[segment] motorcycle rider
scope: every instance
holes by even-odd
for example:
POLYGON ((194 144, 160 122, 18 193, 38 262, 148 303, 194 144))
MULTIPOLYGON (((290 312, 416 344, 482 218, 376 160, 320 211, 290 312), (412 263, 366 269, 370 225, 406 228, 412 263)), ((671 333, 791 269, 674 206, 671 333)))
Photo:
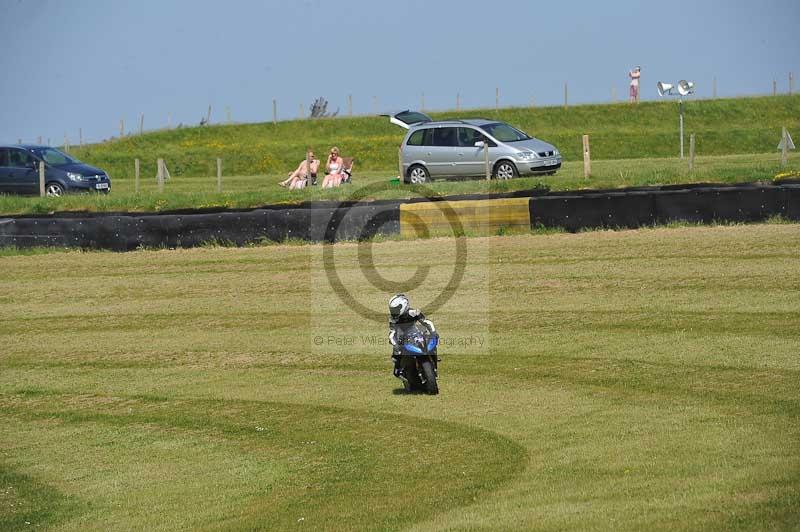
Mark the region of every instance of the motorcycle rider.
POLYGON ((432 334, 436 333, 435 327, 431 320, 427 319, 419 309, 414 309, 410 307, 410 302, 407 296, 401 293, 393 296, 389 301, 389 340, 393 348, 391 357, 394 364, 393 372, 394 376, 400 378, 402 371, 400 364, 400 356, 401 352, 400 341, 402 336, 407 328, 417 322, 421 323, 432 334))

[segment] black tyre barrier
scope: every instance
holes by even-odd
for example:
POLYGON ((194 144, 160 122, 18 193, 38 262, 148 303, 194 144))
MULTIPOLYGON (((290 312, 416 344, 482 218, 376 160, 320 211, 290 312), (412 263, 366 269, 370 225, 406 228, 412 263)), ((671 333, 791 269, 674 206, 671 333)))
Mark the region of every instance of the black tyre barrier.
POLYGON ((336 231, 327 235, 330 240, 353 240, 370 238, 378 234, 399 234, 399 209, 394 206, 363 205, 354 207, 328 210, 312 209, 255 210, 246 212, 208 214, 100 216, 86 218, 32 218, 24 217, 0 219, 0 246, 14 246, 19 248, 42 247, 65 247, 127 251, 139 248, 158 248, 193 247, 212 242, 239 246, 263 240, 283 241, 289 239, 320 241, 325 239, 329 224, 336 224, 336 231))
POLYGON ((631 228, 677 221, 702 223, 721 222, 747 222, 760 221, 779 215, 792 220, 800 220, 800 187, 793 185, 777 186, 743 186, 694 188, 687 190, 674 190, 632 191, 600 194, 591 193, 536 197, 530 199, 531 226, 562 227, 570 232, 585 228, 631 228))
MULTIPOLYGON (((126 251, 139 248, 192 247, 212 242, 239 246, 263 240, 281 241, 295 239, 314 242, 368 239, 377 235, 400 234, 399 200, 360 203, 310 202, 301 206, 274 206, 246 211, 163 214, 105 214, 101 213, 60 215, 39 217, 23 216, 0 218, 0 246, 31 247, 66 247, 126 251)), ((576 191, 546 195, 539 189, 487 196, 466 195, 441 198, 450 201, 481 198, 529 197, 531 226, 562 227, 571 232, 584 228, 632 228, 675 221, 706 223, 715 221, 742 222, 761 221, 778 214, 790 220, 800 220, 800 184, 723 186, 655 187, 608 191, 576 191)), ((424 198, 415 201, 431 201, 424 198)))

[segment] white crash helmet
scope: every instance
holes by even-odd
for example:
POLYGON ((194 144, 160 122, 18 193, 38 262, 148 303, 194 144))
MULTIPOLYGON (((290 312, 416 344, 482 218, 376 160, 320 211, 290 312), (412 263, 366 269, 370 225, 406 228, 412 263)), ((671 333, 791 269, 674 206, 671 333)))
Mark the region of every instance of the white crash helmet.
POLYGON ((393 318, 397 318, 403 315, 408 311, 410 304, 408 298, 403 294, 397 294, 390 299, 389 304, 389 308, 390 314, 393 318))

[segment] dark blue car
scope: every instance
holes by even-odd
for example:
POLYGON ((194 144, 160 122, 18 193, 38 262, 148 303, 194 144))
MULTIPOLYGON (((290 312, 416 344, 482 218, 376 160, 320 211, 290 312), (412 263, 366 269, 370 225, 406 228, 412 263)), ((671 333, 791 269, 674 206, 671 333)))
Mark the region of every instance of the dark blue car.
POLYGON ((39 194, 39 162, 45 161, 45 191, 48 196, 62 196, 65 192, 94 191, 109 193, 112 183, 106 172, 81 162, 60 151, 50 147, 33 145, 0 145, 0 194, 39 194))

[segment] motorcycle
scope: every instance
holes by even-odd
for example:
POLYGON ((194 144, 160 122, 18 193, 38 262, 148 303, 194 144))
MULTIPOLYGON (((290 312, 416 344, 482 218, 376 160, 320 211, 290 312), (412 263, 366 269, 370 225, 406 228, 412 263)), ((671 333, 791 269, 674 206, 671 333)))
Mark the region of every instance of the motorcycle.
POLYGON ((439 393, 438 382, 438 365, 437 348, 439 341, 438 334, 429 332, 425 327, 416 324, 401 336, 401 342, 400 364, 401 372, 400 377, 407 392, 422 390, 430 394, 434 395, 439 393))

